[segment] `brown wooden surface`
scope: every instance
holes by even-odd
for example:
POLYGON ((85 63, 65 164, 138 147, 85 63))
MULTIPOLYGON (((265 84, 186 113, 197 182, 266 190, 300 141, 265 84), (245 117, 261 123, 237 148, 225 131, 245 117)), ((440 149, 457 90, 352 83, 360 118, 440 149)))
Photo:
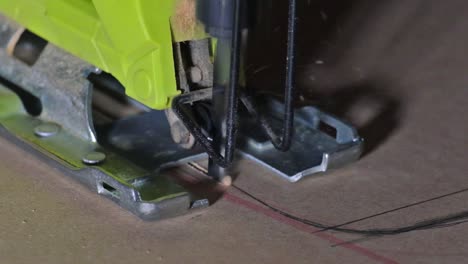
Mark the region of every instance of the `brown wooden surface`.
MULTIPOLYGON (((339 224, 405 205, 468 188, 468 73, 468 1, 415 0, 409 1, 329 1, 303 1, 301 25, 300 72, 300 86, 305 97, 315 102, 319 97, 323 107, 355 123, 368 142, 366 156, 357 163, 323 177, 305 180, 295 184, 288 184, 249 162, 240 162, 240 174, 234 183, 265 200, 298 215, 328 224, 339 224)), ((356 241, 359 237, 329 232, 319 232, 273 213, 232 189, 211 208, 191 215, 160 222, 143 222, 110 202, 87 190, 8 142, 0 141, 0 263, 406 263, 464 263, 468 261, 468 224, 398 235, 356 241)), ((349 226, 359 228, 399 226, 467 210, 468 193, 463 192, 458 194, 355 223, 349 226)), ((277 84, 278 70, 270 56, 281 43, 275 32, 270 32, 268 45, 273 51, 258 52, 250 74, 253 82, 277 84)))

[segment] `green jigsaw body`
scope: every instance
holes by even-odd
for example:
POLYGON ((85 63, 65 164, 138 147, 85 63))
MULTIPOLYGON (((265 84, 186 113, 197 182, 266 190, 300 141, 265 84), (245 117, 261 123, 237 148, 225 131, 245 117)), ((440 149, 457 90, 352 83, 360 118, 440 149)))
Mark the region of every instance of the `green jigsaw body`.
POLYGON ((174 64, 173 49, 174 40, 170 20, 175 11, 177 0, 0 0, 0 11, 16 21, 32 32, 80 58, 113 75, 125 86, 127 95, 154 109, 165 109, 170 107, 171 99, 180 93, 177 88, 176 76, 174 64))

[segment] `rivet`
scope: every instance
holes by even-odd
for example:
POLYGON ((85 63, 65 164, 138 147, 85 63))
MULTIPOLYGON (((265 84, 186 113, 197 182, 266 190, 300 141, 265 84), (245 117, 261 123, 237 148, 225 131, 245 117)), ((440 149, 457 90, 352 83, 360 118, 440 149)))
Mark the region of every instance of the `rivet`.
POLYGON ((96 165, 101 163, 106 159, 106 155, 104 153, 94 151, 96 152, 91 152, 82 158, 83 163, 87 165, 96 165))
POLYGON ((44 123, 40 125, 39 125, 34 128, 34 132, 36 136, 44 138, 53 136, 57 134, 60 130, 60 126, 54 123, 44 123))
POLYGON ((200 68, 196 66, 189 68, 189 74, 190 80, 194 83, 198 83, 202 81, 203 79, 203 74, 200 68))

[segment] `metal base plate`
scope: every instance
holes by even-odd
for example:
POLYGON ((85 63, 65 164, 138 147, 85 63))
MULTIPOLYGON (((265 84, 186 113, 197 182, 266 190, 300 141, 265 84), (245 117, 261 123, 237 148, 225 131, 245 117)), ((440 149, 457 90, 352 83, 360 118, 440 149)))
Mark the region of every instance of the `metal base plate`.
MULTIPOLYGON (((273 171, 278 175, 291 182, 296 182, 304 177, 324 172, 331 169, 339 167, 356 160, 360 157, 362 150, 362 140, 358 135, 356 131, 351 125, 344 122, 329 114, 322 112, 316 108, 308 106, 295 111, 295 132, 291 149, 287 152, 282 152, 274 148, 273 144, 268 140, 259 124, 254 120, 250 119, 248 114, 243 115, 241 119, 241 140, 239 148, 244 156, 255 161, 273 171)), ((263 106, 265 111, 270 113, 272 126, 280 130, 283 105, 275 100, 267 100, 263 106)))
MULTIPOLYGON (((195 197, 171 180, 161 175, 152 167, 130 161, 119 153, 111 146, 93 144, 68 133, 58 125, 51 123, 60 129, 55 133, 44 135, 38 134, 38 127, 51 124, 38 118, 32 117, 22 111, 22 105, 17 96, 0 85, 0 136, 4 137, 39 157, 45 162, 73 177, 78 181, 100 194, 110 199, 145 220, 161 219, 181 215, 192 209, 209 206, 206 198, 195 197), (105 154, 105 160, 97 160, 95 164, 85 164, 83 160, 88 154, 96 152, 105 154)), ((189 161, 206 157, 195 152, 183 151, 179 149, 176 144, 167 144, 151 150, 159 156, 152 156, 152 165, 160 168, 172 166, 181 161, 189 161)), ((162 115, 151 116, 153 123, 159 124, 159 130, 150 130, 156 134, 148 135, 144 142, 152 142, 148 138, 158 142, 171 142, 170 136, 164 139, 165 133, 169 133, 169 128, 166 120, 154 120, 160 117, 164 117, 164 113, 157 113, 162 115), (166 128, 162 127, 166 124, 166 128)), ((119 127, 131 127, 137 120, 121 120, 115 127, 109 127, 110 139, 121 139, 120 144, 130 139, 131 135, 119 127)), ((134 117, 144 122, 148 121, 148 117, 143 115, 134 117)), ((133 141, 136 143, 145 144, 140 140, 133 141)))
MULTIPOLYGON (((171 141, 169 134, 169 126, 163 113, 155 116, 155 111, 147 114, 152 116, 135 116, 113 123, 100 138, 95 130, 91 105, 93 86, 87 77, 94 72, 98 72, 95 67, 49 43, 43 50, 37 60, 31 66, 7 54, 8 44, 20 27, 0 15, 0 134, 40 157, 46 162, 72 176, 80 182, 144 219, 160 219, 187 213, 190 209, 208 206, 208 200, 203 197, 199 198, 192 195, 179 185, 159 173, 159 169, 176 164, 181 160, 185 161, 199 157, 198 153, 184 151, 171 141), (122 127, 136 126, 153 131, 133 138, 133 144, 141 141, 150 142, 167 142, 161 145, 148 144, 147 148, 160 156, 151 155, 152 166, 130 161, 128 157, 118 152, 114 146, 101 138, 107 138, 121 144, 132 136, 122 127), (33 105, 24 98, 34 99, 33 105), (31 105, 38 107, 31 112, 31 105), (157 125, 154 129, 146 125, 157 125), (38 115, 34 117, 29 114, 38 115)), ((138 157, 132 153, 131 158, 138 157)))

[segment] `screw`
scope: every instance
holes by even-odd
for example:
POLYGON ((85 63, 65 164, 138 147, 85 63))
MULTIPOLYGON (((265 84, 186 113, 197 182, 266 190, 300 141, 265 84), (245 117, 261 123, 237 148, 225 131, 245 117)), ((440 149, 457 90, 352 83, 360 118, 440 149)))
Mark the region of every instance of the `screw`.
POLYGON ((92 70, 93 73, 97 74, 101 74, 103 72, 102 69, 101 69, 97 67, 93 67, 92 70))
POLYGON ((200 68, 196 66, 189 68, 189 74, 190 80, 194 83, 200 83, 203 79, 203 74, 200 68))
POLYGON ((82 158, 83 163, 87 165, 97 165, 101 163, 106 159, 106 155, 104 153, 100 152, 91 152, 82 158))
POLYGON ((59 132, 60 128, 60 126, 54 123, 44 123, 40 125, 39 125, 34 128, 34 132, 36 136, 46 138, 46 137, 50 137, 55 135, 59 132))

